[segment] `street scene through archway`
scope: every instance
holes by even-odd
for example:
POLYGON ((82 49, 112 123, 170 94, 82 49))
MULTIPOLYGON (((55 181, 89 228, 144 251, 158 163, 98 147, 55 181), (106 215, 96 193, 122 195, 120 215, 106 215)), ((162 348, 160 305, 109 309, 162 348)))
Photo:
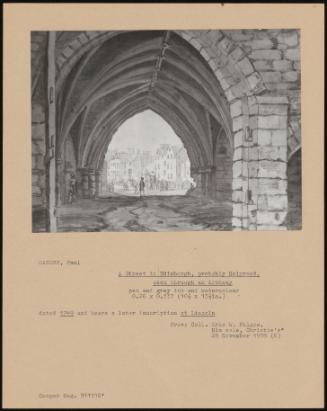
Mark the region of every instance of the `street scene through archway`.
POLYGON ((32 210, 33 232, 114 231, 178 231, 279 230, 302 229, 301 195, 300 34, 298 30, 184 30, 31 32, 32 65, 32 210))

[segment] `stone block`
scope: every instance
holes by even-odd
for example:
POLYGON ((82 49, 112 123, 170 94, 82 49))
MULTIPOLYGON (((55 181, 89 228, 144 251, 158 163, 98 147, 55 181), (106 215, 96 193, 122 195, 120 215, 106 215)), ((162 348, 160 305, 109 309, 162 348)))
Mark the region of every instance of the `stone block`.
POLYGON ((211 58, 209 62, 208 63, 212 70, 214 71, 219 68, 219 64, 218 64, 216 59, 211 58))
POLYGON ((257 104, 253 104, 249 106, 249 115, 254 116, 258 115, 259 113, 259 105, 257 104))
POLYGON ((287 213, 288 212, 268 211, 258 211, 257 214, 257 223, 261 225, 276 226, 281 225, 284 223, 287 213))
POLYGON ((290 71, 283 73, 283 80, 288 81, 297 81, 299 78, 299 72, 297 71, 290 71))
POLYGON ((225 91, 225 95, 228 102, 230 103, 236 100, 239 97, 236 97, 231 89, 229 89, 225 91))
POLYGON ((263 146, 267 146, 271 145, 272 139, 271 135, 271 131, 267 130, 263 130, 259 129, 258 132, 258 145, 263 146))
POLYGON ((262 80, 262 77, 256 72, 255 72, 246 78, 252 90, 255 89, 262 80))
POLYGON ((284 94, 288 94, 291 90, 298 90, 299 88, 299 86, 297 82, 290 82, 282 81, 284 82, 276 83, 266 83, 266 86, 268 90, 273 92, 280 91, 284 94))
POLYGON ((258 195, 257 199, 258 207, 259 210, 267 210, 268 208, 268 198, 267 200, 268 195, 266 194, 262 194, 264 195, 258 195))
POLYGON ((249 222, 248 218, 243 218, 242 221, 242 229, 244 230, 248 230, 249 226, 249 222))
POLYGON ((254 50, 265 50, 273 48, 273 42, 268 38, 265 38, 261 39, 255 39, 245 43, 254 50))
POLYGON ((213 45, 216 45, 218 42, 223 36, 222 32, 219 30, 208 30, 208 33, 207 31, 206 35, 210 40, 213 45))
POLYGON ((245 58, 243 59, 237 63, 238 66, 242 73, 246 76, 247 76, 252 73, 253 73, 254 69, 251 63, 248 58, 245 58))
POLYGON ((286 116, 288 107, 287 105, 267 104, 263 105, 259 105, 259 114, 262 115, 277 115, 286 116))
POLYGON ((221 80, 230 76, 230 72, 225 68, 220 68, 216 70, 215 73, 219 81, 221 81, 221 80))
POLYGON ((242 219, 237 217, 233 217, 232 220, 232 226, 236 228, 241 228, 242 226, 242 219))
POLYGON ((268 195, 267 197, 268 205, 268 209, 271 211, 277 211, 275 210, 282 211, 287 211, 288 204, 288 200, 287 195, 268 195))
POLYGON ((244 57, 245 53, 244 52, 240 47, 236 47, 230 54, 231 58, 235 61, 239 61, 240 60, 244 57))
POLYGON ((242 113, 242 102, 241 100, 237 100, 237 101, 231 104, 230 106, 230 110, 231 116, 232 118, 240 116, 242 113))
POLYGON ((254 105, 257 105, 258 103, 257 96, 250 96, 252 95, 248 96, 248 106, 250 107, 254 105))
POLYGON ((231 77, 225 77, 220 80, 220 86, 221 86, 223 90, 225 90, 229 89, 233 84, 234 86, 234 79, 231 77))
POLYGON ((235 148, 239 147, 243 145, 243 132, 242 130, 237 132, 234 135, 234 148, 235 148))
POLYGON ((232 189, 235 191, 241 190, 243 191, 246 187, 247 183, 247 179, 239 178, 233 178, 232 185, 232 189))
POLYGON ((286 129, 282 129, 284 130, 273 130, 272 133, 272 145, 275 146, 287 146, 287 135, 288 133, 286 129))
POLYGON ((233 163, 233 178, 246 177, 248 176, 248 169, 247 162, 241 160, 233 163))
POLYGON ((287 118, 283 116, 271 115, 268 115, 264 116, 259 116, 258 119, 258 128, 267 129, 283 129, 287 127, 287 118))
POLYGON ((242 218, 243 216, 243 204, 241 203, 233 203, 233 217, 242 218))
POLYGON ((255 60, 253 64, 256 70, 261 71, 271 71, 272 69, 272 64, 273 64, 271 60, 255 60))
POLYGON ((276 194, 286 194, 287 192, 287 179, 283 180, 274 178, 258 178, 258 191, 263 194, 266 193, 271 195, 276 194))
POLYGON ((285 50, 289 47, 287 45, 280 43, 278 43, 277 48, 277 49, 281 50, 285 50))
POLYGON ((243 116, 240 116, 232 119, 234 120, 232 121, 233 125, 233 132, 235 132, 239 130, 243 129, 243 116))
POLYGON ((279 120, 279 116, 273 115, 269 115, 271 116, 259 116, 258 119, 258 128, 267 129, 279 129, 280 127, 279 120))
POLYGON ((233 191, 232 196, 232 201, 236 203, 243 203, 245 199, 245 195, 244 191, 240 190, 235 190, 237 191, 233 191))
POLYGON ((298 61, 294 61, 293 64, 293 68, 298 71, 301 71, 301 63, 298 61))
POLYGON ((294 46, 298 45, 299 40, 298 38, 298 34, 295 32, 291 32, 287 33, 282 33, 277 36, 277 41, 290 47, 294 47, 294 46))
POLYGON ((248 162, 244 164, 247 164, 248 170, 248 176, 251 178, 257 178, 258 174, 258 162, 256 161, 248 161, 248 162))
POLYGON ((259 163, 258 177, 261 178, 279 178, 281 179, 286 178, 286 172, 287 166, 285 162, 279 161, 264 160, 260 160, 259 163))
POLYGON ((210 60, 210 56, 204 47, 203 49, 202 47, 200 54, 201 52, 201 54, 204 58, 204 59, 208 61, 210 60))
POLYGON ((257 103, 260 104, 288 104, 288 98, 285 96, 257 96, 256 99, 257 103))
POLYGON ((235 30, 224 30, 224 32, 234 40, 243 42, 249 40, 253 38, 253 33, 250 32, 250 30, 237 30, 233 29, 235 30))
POLYGON ((245 150, 247 150, 243 147, 238 147, 234 149, 233 160, 234 161, 236 161, 244 159, 245 154, 245 150))
POLYGON ((251 148, 247 148, 245 152, 244 150, 244 158, 250 160, 250 161, 254 161, 258 160, 258 151, 257 147, 249 147, 251 148))
POLYGON ((278 61, 273 61, 273 67, 275 70, 283 72, 283 71, 287 71, 291 70, 292 64, 292 62, 288 60, 276 60, 278 61))
POLYGON ((276 71, 269 71, 265 72, 264 72, 261 74, 264 81, 267 82, 280 82, 282 77, 280 72, 276 71))
POLYGON ((246 92, 247 87, 245 83, 242 81, 241 81, 237 84, 236 84, 232 87, 231 88, 231 92, 235 99, 236 98, 240 98, 244 96, 246 92))
POLYGON ((285 51, 285 58, 292 61, 300 61, 300 50, 298 49, 289 49, 285 51))
POLYGON ((251 53, 249 57, 254 60, 276 60, 281 59, 282 55, 281 51, 277 50, 256 50, 251 53))

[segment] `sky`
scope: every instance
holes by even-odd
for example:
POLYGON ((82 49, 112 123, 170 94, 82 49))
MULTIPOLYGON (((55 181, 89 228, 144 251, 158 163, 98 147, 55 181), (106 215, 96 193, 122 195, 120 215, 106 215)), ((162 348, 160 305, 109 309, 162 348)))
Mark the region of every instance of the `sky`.
POLYGON ((153 151, 157 149, 160 144, 165 143, 175 145, 182 145, 181 141, 167 122, 157 114, 150 110, 145 111, 135 115, 122 124, 113 137, 108 148, 110 150, 116 149, 123 150, 130 147, 142 150, 149 150, 153 151))

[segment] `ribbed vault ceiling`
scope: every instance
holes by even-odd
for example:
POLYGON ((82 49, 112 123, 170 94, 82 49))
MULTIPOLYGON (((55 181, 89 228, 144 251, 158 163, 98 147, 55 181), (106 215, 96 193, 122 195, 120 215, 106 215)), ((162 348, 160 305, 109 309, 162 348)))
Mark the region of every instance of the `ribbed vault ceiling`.
POLYGON ((193 168, 212 166, 214 138, 212 131, 228 130, 230 126, 227 107, 219 84, 213 72, 198 52, 188 43, 173 32, 159 31, 122 32, 83 56, 72 70, 58 96, 59 140, 62 144, 70 133, 74 143, 79 165, 96 167, 100 165, 112 137, 122 123, 132 116, 147 109, 153 110, 169 123, 185 145, 193 168))

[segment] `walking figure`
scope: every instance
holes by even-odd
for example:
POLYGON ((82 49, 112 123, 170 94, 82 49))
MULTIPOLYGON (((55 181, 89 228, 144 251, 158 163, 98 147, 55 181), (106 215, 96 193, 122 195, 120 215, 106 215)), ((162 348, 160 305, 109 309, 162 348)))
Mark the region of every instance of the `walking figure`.
POLYGON ((145 190, 145 186, 144 177, 141 177, 139 185, 140 198, 142 196, 142 192, 144 196, 145 190))

